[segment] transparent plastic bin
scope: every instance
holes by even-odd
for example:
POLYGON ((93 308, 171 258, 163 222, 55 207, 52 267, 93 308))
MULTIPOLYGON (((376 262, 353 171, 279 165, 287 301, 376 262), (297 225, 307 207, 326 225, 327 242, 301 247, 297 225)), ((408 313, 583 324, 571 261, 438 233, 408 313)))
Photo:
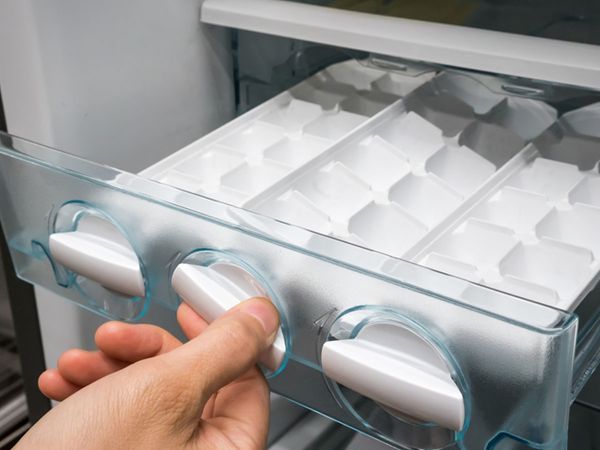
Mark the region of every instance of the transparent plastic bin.
POLYGON ((136 175, 102 166, 9 135, 0 135, 0 194, 5 203, 0 215, 19 277, 52 290, 104 316, 136 321, 153 301, 175 309, 180 301, 171 284, 172 271, 193 252, 209 250, 227 261, 239 261, 262 281, 280 309, 287 348, 284 365, 268 378, 274 391, 346 425, 399 448, 438 449, 565 448, 569 405, 595 368, 599 346, 596 319, 589 320, 579 332, 576 308, 596 286, 600 271, 600 240, 596 235, 600 209, 598 163, 600 152, 593 153, 596 107, 591 105, 564 113, 542 99, 521 97, 489 88, 490 78, 437 68, 408 75, 365 61, 352 60, 332 65, 136 175), (465 420, 457 430, 400 416, 329 378, 323 371, 322 350, 327 343, 356 337, 362 326, 376 324, 384 316, 422 335, 425 343, 438 350, 463 400, 465 420), (88 217, 109 223, 140 268, 143 295, 122 295, 62 266, 50 249, 50 235, 78 230, 88 217), (560 150, 572 140, 584 143, 580 156, 560 150))

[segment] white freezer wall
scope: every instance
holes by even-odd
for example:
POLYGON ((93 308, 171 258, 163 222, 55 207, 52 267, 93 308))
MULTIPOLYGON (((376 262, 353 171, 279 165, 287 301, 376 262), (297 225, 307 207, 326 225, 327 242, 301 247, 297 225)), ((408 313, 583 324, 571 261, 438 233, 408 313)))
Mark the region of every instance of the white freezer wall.
POLYGON ((199 20, 201 0, 162 1, 158 0, 108 0, 100 2, 71 0, 3 0, 0 4, 0 86, 6 111, 9 132, 130 171, 138 171, 231 119, 234 111, 234 99, 229 32, 221 27, 201 25, 199 20))
MULTIPOLYGON (((135 172, 155 162, 231 119, 235 113, 229 34, 224 28, 201 25, 199 19, 201 0, 107 0, 100 2, 73 0, 3 0, 0 4, 0 84, 9 132, 13 134, 74 153, 98 162, 135 172)), ((35 288, 47 367, 55 366, 57 356, 67 348, 92 346, 94 332, 102 319, 41 289, 35 288)), ((162 314, 160 310, 153 315, 168 317, 164 325, 174 329, 174 314, 162 314)))

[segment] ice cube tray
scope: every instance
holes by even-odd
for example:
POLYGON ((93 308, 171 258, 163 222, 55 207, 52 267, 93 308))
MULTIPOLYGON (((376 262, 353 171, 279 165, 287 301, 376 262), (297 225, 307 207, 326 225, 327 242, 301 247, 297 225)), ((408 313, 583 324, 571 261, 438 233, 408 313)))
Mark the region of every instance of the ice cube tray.
POLYGON ((428 72, 412 77, 372 67, 363 62, 353 60, 333 65, 235 120, 143 172, 154 179, 193 192, 208 196, 235 205, 241 206, 273 184, 314 158, 376 114, 399 99, 408 92, 432 78, 433 72, 428 72))
POLYGON ((600 268, 600 175, 597 170, 600 159, 600 146, 595 145, 595 152, 591 152, 589 146, 572 145, 574 138, 579 142, 595 142, 597 129, 588 125, 593 122, 590 116, 596 114, 596 124, 600 123, 598 104, 568 113, 530 146, 532 157, 526 164, 514 171, 472 207, 445 231, 436 237, 412 258, 419 263, 517 295, 537 300, 564 309, 573 310, 583 298, 588 289, 599 280, 600 268), (577 118, 587 127, 569 127, 572 119, 577 118))
POLYGON ((600 146, 600 102, 572 111, 565 114, 545 133, 536 140, 537 146, 544 157, 576 165, 579 169, 584 171, 597 170, 598 160, 598 154, 600 146))
MULTIPOLYGON (((457 72, 425 73, 411 77, 370 65, 365 61, 349 61, 335 64, 144 171, 144 175, 175 186, 265 214, 288 223, 342 239, 394 256, 405 258, 463 278, 566 309, 573 309, 600 272, 600 239, 595 239, 591 229, 600 222, 600 178, 597 167, 600 151, 592 149, 600 137, 594 134, 600 108, 591 106, 570 113, 557 120, 557 110, 540 101, 488 90, 485 80, 457 72), (573 139, 588 144, 576 156, 563 150, 573 139)), ((265 226, 257 222, 248 226, 265 226)))
POLYGON ((474 151, 442 136, 442 131, 414 112, 405 112, 403 105, 399 104, 391 108, 354 137, 340 142, 298 176, 276 186, 261 197, 248 204, 251 209, 290 223, 296 209, 293 201, 286 209, 282 206, 286 199, 300 200, 319 215, 304 216, 303 225, 308 228, 327 232, 332 235, 392 255, 401 256, 460 205, 496 172, 496 166, 474 151), (319 221, 313 225, 310 220, 319 221))
POLYGON ((515 135, 524 140, 530 140, 536 137, 556 120, 557 112, 553 107, 539 100, 513 96, 493 91, 485 85, 490 77, 486 76, 478 77, 457 72, 446 71, 441 73, 429 83, 425 84, 406 100, 407 109, 416 112, 441 129, 445 136, 456 136, 474 122, 485 122, 488 128, 494 126, 504 130, 504 136, 515 135))

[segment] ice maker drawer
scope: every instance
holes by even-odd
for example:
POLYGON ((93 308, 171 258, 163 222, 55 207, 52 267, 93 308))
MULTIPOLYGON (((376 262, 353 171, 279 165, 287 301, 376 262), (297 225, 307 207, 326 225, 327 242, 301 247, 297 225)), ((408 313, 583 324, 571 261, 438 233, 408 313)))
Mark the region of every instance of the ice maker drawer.
MULTIPOLYGON (((596 167, 600 159, 593 123, 599 119, 597 104, 570 111, 558 121, 558 110, 540 99, 513 95, 497 86, 505 86, 500 78, 455 71, 436 71, 424 65, 398 70, 374 58, 336 63, 142 172, 145 176, 356 244, 572 312, 600 277, 599 238, 593 231, 600 218, 600 209, 590 194, 599 178, 596 167)), ((246 226, 260 230, 266 226, 254 220, 246 226)))
POLYGON ((565 438, 577 325, 576 316, 501 293, 409 263, 323 236, 133 175, 107 168, 4 134, 0 151, 1 197, 6 200, 0 214, 19 276, 105 315, 134 320, 142 315, 150 302, 159 302, 175 308, 179 301, 170 281, 176 266, 195 250, 208 249, 226 257, 242 261, 270 287, 269 295, 279 305, 282 315, 282 331, 288 344, 284 366, 270 381, 273 390, 361 431, 393 445, 425 449, 454 445, 477 449, 507 441, 529 442, 538 447, 561 448, 565 438), (323 345, 341 338, 355 338, 354 328, 378 321, 381 317, 401 323, 432 344, 447 364, 450 376, 463 397, 465 418, 459 431, 411 420, 391 413, 378 403, 361 396, 324 374, 321 361, 323 345), (144 297, 117 294, 92 280, 73 272, 52 257, 49 244, 52 233, 76 231, 82 219, 88 217, 103 217, 120 231, 138 257, 145 282, 144 297), (246 225, 250 223, 268 224, 261 232, 246 225), (281 240, 282 235, 296 238, 281 240))

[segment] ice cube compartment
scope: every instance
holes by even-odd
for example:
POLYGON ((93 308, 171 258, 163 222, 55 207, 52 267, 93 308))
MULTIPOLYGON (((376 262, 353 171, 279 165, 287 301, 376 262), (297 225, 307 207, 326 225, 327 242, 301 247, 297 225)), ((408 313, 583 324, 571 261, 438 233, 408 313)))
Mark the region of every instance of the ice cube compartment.
POLYGON ((233 121, 227 130, 220 129, 205 140, 197 141, 174 155, 173 162, 180 161, 174 164, 165 159, 152 170, 159 173, 151 177, 180 188, 212 197, 238 206, 268 187, 329 147, 334 140, 323 136, 329 135, 337 139, 338 135, 347 133, 356 124, 362 122, 367 117, 353 118, 350 125, 342 119, 343 126, 335 127, 335 117, 346 112, 324 112, 320 106, 301 101, 284 93, 271 104, 248 114, 257 116, 252 120, 233 121), (195 183, 179 183, 175 180, 180 177, 184 180, 195 177, 195 183), (314 124, 331 123, 332 125, 316 130, 314 124), (315 120, 327 116, 328 121, 315 120), (318 132, 325 128, 328 132, 318 132))
POLYGON ((538 138, 535 142, 541 153, 544 157, 575 165, 583 171, 597 170, 600 160, 600 114, 600 102, 566 113, 545 133, 538 138))
MULTIPOLYGON (((600 272, 600 241, 593 232, 600 224, 600 177, 597 170, 600 151, 595 149, 599 107, 592 106, 566 114, 557 121, 555 109, 540 101, 494 92, 478 79, 458 72, 426 73, 413 77, 354 61, 335 64, 146 170, 145 174, 160 181, 193 191, 317 232, 330 235, 463 278, 566 309, 573 309, 600 272), (564 147, 580 142, 590 145, 565 157, 564 147)), ((251 226, 269 226, 261 221, 251 226)))
MULTIPOLYGON (((581 295, 598 277, 600 270, 600 238, 597 232, 600 226, 600 208, 591 204, 574 201, 576 194, 599 178, 597 173, 579 171, 576 166, 546 159, 538 156, 505 180, 464 215, 461 219, 424 248, 414 259, 420 263, 439 269, 439 259, 451 258, 456 264, 447 263, 443 270, 454 275, 469 278, 498 289, 548 303, 563 309, 574 309, 581 299, 581 295), (468 245, 456 245, 457 240, 466 239, 465 231, 475 223, 487 226, 488 236, 473 247, 478 255, 490 258, 483 261, 468 253, 468 245)), ((589 197, 582 196, 580 200, 589 201, 589 197)), ((474 237, 478 233, 466 233, 474 237)))
POLYGON ((268 187, 319 155, 339 140, 359 127, 371 117, 398 100, 403 95, 431 78, 434 72, 413 77, 393 74, 386 70, 370 67, 366 63, 353 60, 331 66, 310 78, 192 144, 143 172, 159 181, 236 205, 241 206, 268 187))
POLYGON ((475 121, 498 126, 524 140, 530 140, 536 137, 556 121, 557 115, 555 108, 536 99, 508 95, 503 92, 495 92, 485 85, 490 76, 478 76, 452 71, 447 71, 441 73, 430 82, 422 86, 406 99, 407 109, 416 112, 441 129, 445 136, 456 136, 475 121))
POLYGON ((496 171, 496 167, 476 152, 442 136, 442 131, 414 112, 406 112, 400 103, 392 107, 355 137, 347 139, 332 147, 324 157, 299 176, 271 191, 269 195, 249 204, 251 208, 292 224, 293 210, 272 209, 272 203, 280 204, 283 198, 302 196, 321 212, 320 217, 328 217, 330 235, 366 246, 390 255, 401 256, 451 213, 496 171))

